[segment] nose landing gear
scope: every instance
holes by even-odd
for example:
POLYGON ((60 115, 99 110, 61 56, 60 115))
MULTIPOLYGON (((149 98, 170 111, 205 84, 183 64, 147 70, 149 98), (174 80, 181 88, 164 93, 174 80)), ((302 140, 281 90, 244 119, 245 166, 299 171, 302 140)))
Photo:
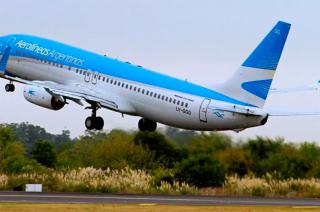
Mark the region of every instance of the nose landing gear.
POLYGON ((92 114, 91 116, 86 118, 85 123, 86 128, 89 130, 94 130, 92 129, 98 130, 102 130, 104 125, 104 121, 103 118, 98 116, 97 118, 96 113, 97 111, 100 107, 96 104, 92 104, 92 106, 85 109, 92 109, 92 114))

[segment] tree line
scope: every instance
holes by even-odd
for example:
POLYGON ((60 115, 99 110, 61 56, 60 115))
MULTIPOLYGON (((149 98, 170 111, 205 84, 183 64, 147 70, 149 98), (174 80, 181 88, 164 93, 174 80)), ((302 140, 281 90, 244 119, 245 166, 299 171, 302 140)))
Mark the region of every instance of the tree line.
POLYGON ((267 175, 275 179, 302 178, 320 178, 320 147, 315 142, 291 143, 281 138, 256 137, 238 141, 223 133, 209 132, 205 133, 167 128, 161 132, 140 132, 126 131, 117 129, 103 132, 87 132, 82 136, 72 139, 69 131, 64 131, 60 134, 50 134, 44 128, 27 123, 0 125, 0 173, 13 174, 29 172, 45 172, 52 169, 59 170, 69 170, 81 167, 91 167, 105 169, 122 169, 126 167, 133 169, 143 169, 154 175, 158 184, 164 181, 171 183, 176 180, 182 182, 186 182, 197 187, 220 186, 225 182, 226 176, 235 175, 239 177, 249 176, 262 177, 267 175))

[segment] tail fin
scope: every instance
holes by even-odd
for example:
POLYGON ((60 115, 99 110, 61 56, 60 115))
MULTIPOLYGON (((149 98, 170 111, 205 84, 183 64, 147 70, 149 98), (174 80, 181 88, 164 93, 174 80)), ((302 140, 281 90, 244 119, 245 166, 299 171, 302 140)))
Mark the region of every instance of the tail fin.
POLYGON ((270 87, 282 53, 291 25, 287 23, 279 21, 269 33, 245 61, 231 78, 223 84, 216 88, 217 90, 226 95, 251 105, 259 107, 263 107, 269 92, 270 87))

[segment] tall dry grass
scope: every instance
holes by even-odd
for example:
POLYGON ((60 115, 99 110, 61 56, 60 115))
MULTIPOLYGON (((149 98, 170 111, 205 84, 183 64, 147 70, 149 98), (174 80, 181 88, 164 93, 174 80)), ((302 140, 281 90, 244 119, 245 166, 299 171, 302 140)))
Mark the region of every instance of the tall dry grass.
POLYGON ((260 178, 249 176, 241 178, 236 176, 228 176, 222 188, 206 188, 198 189, 185 183, 174 181, 172 184, 164 181, 159 184, 161 185, 156 185, 154 176, 143 170, 135 170, 128 168, 117 170, 113 170, 109 169, 105 170, 89 167, 85 168, 81 168, 68 171, 50 171, 46 173, 29 173, 10 175, 0 174, 0 190, 23 190, 25 184, 30 183, 39 183, 43 184, 44 191, 69 192, 98 192, 121 193, 144 194, 150 193, 173 194, 191 194, 214 195, 228 195, 273 197, 277 196, 286 197, 320 197, 320 179, 310 178, 312 179, 295 179, 279 180, 273 179, 270 174, 260 178))
POLYGON ((235 195, 256 196, 273 197, 277 196, 288 197, 320 197, 320 179, 310 178, 312 179, 292 179, 281 180, 273 179, 269 174, 263 178, 252 177, 246 176, 248 177, 241 178, 234 176, 228 177, 222 189, 222 193, 226 195, 235 195))
POLYGON ((85 168, 81 168, 63 172, 61 171, 51 171, 47 173, 28 173, 12 175, 0 175, 0 190, 12 189, 23 190, 25 184, 30 183, 42 183, 45 191, 55 191, 61 192, 65 191, 70 192, 102 192, 142 194, 147 193, 158 193, 181 194, 193 194, 197 192, 196 188, 184 183, 174 182, 172 185, 162 181, 160 186, 155 186, 154 181, 154 177, 145 171, 143 170, 135 170, 128 168, 117 170, 106 169, 108 170, 97 169, 90 167, 85 168))

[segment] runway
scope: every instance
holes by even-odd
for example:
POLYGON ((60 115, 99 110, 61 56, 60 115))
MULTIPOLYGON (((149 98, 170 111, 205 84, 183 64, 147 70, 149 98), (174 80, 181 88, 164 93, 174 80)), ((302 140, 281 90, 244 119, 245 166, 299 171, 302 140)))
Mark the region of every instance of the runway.
POLYGON ((119 204, 152 204, 175 205, 231 205, 254 206, 262 205, 263 206, 320 206, 320 199, 304 198, 270 198, 248 197, 243 197, 199 196, 189 196, 167 195, 137 195, 93 194, 71 193, 36 193, 14 192, 0 192, 0 202, 39 203, 84 203, 119 204))

